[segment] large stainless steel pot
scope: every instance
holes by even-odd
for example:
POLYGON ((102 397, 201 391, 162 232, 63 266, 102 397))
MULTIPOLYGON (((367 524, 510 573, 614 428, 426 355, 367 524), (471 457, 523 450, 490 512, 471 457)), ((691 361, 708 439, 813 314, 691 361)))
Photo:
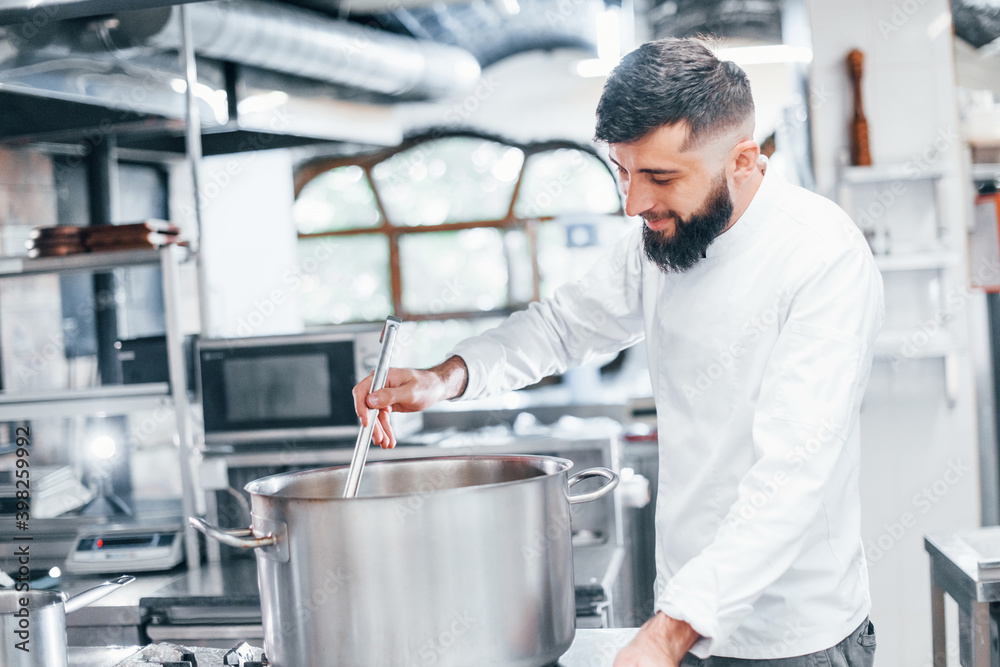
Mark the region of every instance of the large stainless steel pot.
POLYGON ((66 632, 66 614, 98 600, 124 585, 134 581, 134 577, 124 576, 103 583, 70 598, 63 592, 42 590, 30 591, 0 590, 0 632, 2 636, 0 643, 0 667, 67 667, 66 632))
POLYGON ((274 667, 464 667, 474 666, 536 667, 552 663, 570 647, 576 631, 570 505, 600 498, 617 486, 617 474, 602 468, 589 469, 568 478, 571 461, 545 456, 464 456, 376 462, 367 464, 357 499, 341 499, 348 472, 346 468, 330 468, 265 477, 245 486, 252 499, 252 527, 245 531, 222 531, 194 518, 193 525, 215 539, 239 548, 256 549, 266 652, 274 667), (594 492, 571 496, 568 489, 584 478, 605 477, 609 482, 594 492))

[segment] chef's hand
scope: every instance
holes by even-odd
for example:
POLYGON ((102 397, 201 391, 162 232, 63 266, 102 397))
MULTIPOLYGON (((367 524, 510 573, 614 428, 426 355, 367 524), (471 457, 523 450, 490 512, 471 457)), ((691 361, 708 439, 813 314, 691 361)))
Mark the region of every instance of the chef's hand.
POLYGON ((667 616, 663 612, 658 612, 643 625, 634 639, 617 656, 614 662, 614 667, 678 667, 687 652, 700 637, 687 623, 667 616))
POLYGON ((396 442, 390 423, 389 416, 391 412, 414 412, 423 410, 440 401, 458 397, 464 392, 468 379, 468 371, 464 361, 459 356, 453 356, 441 364, 426 370, 389 368, 385 388, 369 394, 374 374, 369 375, 355 386, 353 393, 356 411, 365 427, 368 423, 368 408, 378 408, 378 416, 372 438, 373 442, 384 449, 394 447, 396 442))

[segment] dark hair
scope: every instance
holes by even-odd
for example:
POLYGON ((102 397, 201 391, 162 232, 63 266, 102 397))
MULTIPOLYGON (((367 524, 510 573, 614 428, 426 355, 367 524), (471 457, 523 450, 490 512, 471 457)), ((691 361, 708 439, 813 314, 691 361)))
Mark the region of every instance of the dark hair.
POLYGON ((693 39, 662 39, 645 43, 625 56, 610 74, 597 107, 596 140, 611 143, 629 143, 640 139, 660 127, 687 120, 690 132, 686 145, 690 147, 705 138, 739 126, 755 113, 749 81, 744 71, 733 62, 720 60, 700 41, 693 39))

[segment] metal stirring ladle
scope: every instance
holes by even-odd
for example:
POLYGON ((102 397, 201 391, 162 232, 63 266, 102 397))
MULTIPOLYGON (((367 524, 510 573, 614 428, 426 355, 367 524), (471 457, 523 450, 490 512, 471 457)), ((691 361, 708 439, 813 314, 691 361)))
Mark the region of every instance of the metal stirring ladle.
MULTIPOLYGON (((343 498, 351 498, 356 497, 378 414, 378 409, 368 408, 367 425, 359 431, 348 473, 348 477, 344 492, 343 498)), ((386 320, 380 339, 382 346, 369 393, 377 391, 384 387, 389 369, 389 362, 395 338, 402 321, 399 317, 389 316, 386 320)))

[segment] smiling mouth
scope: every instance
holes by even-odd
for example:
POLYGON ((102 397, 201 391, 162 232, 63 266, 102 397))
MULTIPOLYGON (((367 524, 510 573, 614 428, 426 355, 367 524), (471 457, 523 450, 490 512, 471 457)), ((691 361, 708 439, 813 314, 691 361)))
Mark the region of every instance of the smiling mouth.
POLYGON ((671 216, 667 216, 662 218, 650 220, 644 218, 644 224, 652 231, 663 233, 667 236, 672 236, 676 229, 676 220, 671 216))

